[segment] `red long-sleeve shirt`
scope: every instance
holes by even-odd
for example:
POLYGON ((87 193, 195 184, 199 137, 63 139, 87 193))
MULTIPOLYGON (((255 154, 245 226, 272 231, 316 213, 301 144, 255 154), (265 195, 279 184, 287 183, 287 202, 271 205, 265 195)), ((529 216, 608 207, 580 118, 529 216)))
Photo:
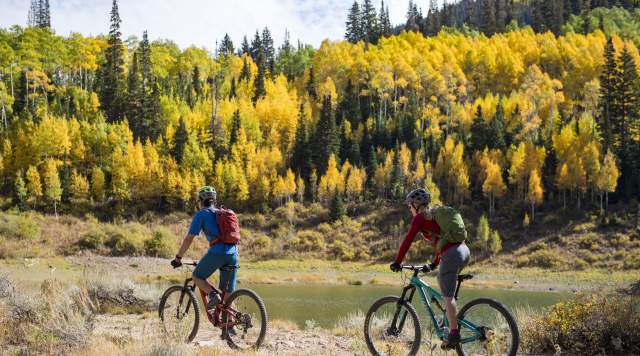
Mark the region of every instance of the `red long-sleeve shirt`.
POLYGON ((405 256, 414 240, 415 236, 420 232, 422 232, 424 239, 430 241, 436 250, 436 255, 433 262, 437 265, 440 261, 440 256, 451 246, 456 244, 448 243, 443 247, 441 251, 437 251, 436 247, 440 236, 440 228, 435 220, 427 219, 424 214, 417 214, 413 217, 410 228, 403 241, 398 252, 395 262, 401 264, 405 257, 405 256))

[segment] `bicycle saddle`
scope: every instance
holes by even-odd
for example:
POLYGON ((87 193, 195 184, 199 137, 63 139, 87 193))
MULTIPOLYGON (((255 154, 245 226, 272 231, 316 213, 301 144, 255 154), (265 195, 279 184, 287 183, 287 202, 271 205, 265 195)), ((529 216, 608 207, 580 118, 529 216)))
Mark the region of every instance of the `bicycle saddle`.
POLYGON ((474 276, 470 274, 465 274, 461 275, 458 275, 458 281, 461 282, 465 280, 472 279, 474 276))

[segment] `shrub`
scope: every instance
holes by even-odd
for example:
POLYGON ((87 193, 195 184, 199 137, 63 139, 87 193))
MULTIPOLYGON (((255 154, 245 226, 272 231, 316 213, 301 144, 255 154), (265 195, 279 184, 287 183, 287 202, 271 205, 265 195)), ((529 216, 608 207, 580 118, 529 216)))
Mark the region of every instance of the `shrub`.
POLYGON ((33 215, 23 215, 3 214, 0 218, 0 236, 22 240, 35 240, 40 238, 40 228, 38 223, 34 219, 33 215))
POLYGON ((636 251, 636 252, 626 257, 624 261, 623 268, 626 269, 640 269, 640 252, 636 251))
POLYGON ((165 228, 159 228, 154 231, 153 237, 144 241, 144 248, 146 255, 150 256, 167 258, 172 256, 175 252, 177 248, 177 237, 172 232, 165 228))
POLYGON ((98 228, 93 228, 84 234, 83 234, 78 244, 83 248, 96 250, 102 248, 107 240, 107 236, 104 231, 98 228))
POLYGON ((318 252, 324 250, 325 246, 325 241, 323 235, 317 232, 313 231, 300 231, 290 242, 290 247, 294 250, 301 252, 318 252))
POLYGON ((554 268, 558 267, 565 261, 556 251, 544 250, 539 250, 530 255, 526 260, 526 265, 533 267, 554 268))
POLYGON ((574 261, 574 268, 577 270, 585 270, 589 265, 585 260, 578 258, 574 261))
POLYGON ((144 243, 146 234, 137 230, 135 227, 132 229, 128 229, 117 227, 108 232, 109 237, 105 244, 107 246, 111 249, 112 255, 121 256, 142 255, 144 251, 144 243))
POLYGON ((519 321, 522 338, 521 351, 531 353, 566 353, 587 355, 604 354, 637 354, 640 350, 640 310, 637 306, 640 301, 640 297, 632 296, 593 294, 595 295, 580 295, 574 300, 557 304, 542 313, 531 315, 520 315, 519 321))
POLYGON ((342 241, 338 240, 333 243, 330 247, 330 251, 335 258, 345 261, 348 261, 354 259, 355 253, 351 247, 342 241))
POLYGON ((253 243, 256 250, 265 250, 270 248, 272 244, 272 243, 271 239, 267 236, 265 235, 261 235, 257 237, 253 243))

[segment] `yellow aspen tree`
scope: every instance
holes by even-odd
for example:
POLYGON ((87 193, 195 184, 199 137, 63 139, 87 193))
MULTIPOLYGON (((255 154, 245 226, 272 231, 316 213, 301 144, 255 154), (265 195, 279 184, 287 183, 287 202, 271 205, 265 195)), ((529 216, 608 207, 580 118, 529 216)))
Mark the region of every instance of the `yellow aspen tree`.
POLYGON ((532 170, 529 176, 528 192, 527 197, 531 207, 531 222, 535 221, 535 206, 540 205, 543 201, 543 189, 538 171, 536 170, 532 170))
POLYGON ((493 217, 493 213, 495 210, 495 199, 498 198, 498 199, 502 197, 506 191, 506 186, 503 180, 501 168, 497 163, 489 161, 486 166, 484 175, 486 177, 482 187, 484 194, 488 196, 490 201, 489 211, 489 215, 493 217))
POLYGON ((38 171, 35 166, 30 166, 26 173, 26 179, 27 183, 26 186, 28 194, 27 196, 28 201, 32 203, 34 206, 37 204, 37 200, 43 196, 42 182, 40 175, 38 171))
POLYGON ((291 201, 293 195, 296 194, 297 187, 296 184, 296 180, 295 176, 291 170, 292 169, 287 169, 287 170, 284 181, 285 185, 286 201, 289 202, 291 201))
POLYGON ((305 183, 303 178, 299 175, 298 175, 296 179, 296 184, 297 192, 296 190, 297 200, 300 204, 304 202, 305 188, 305 183))
POLYGON ((71 175, 71 180, 69 190, 72 200, 79 202, 83 202, 87 200, 89 196, 89 183, 86 177, 78 173, 76 169, 73 169, 71 175))
POLYGON ((605 156, 605 157, 597 179, 597 185, 600 192, 600 204, 601 212, 603 208, 602 205, 603 193, 605 197, 605 203, 604 207, 605 211, 608 209, 608 193, 616 191, 618 179, 620 175, 619 170, 617 166, 615 157, 609 150, 605 156))
POLYGON ((362 193, 364 188, 364 183, 366 179, 366 173, 361 169, 357 168, 353 168, 350 173, 346 183, 346 194, 348 199, 353 199, 358 200, 362 193))
POLYGON ((50 159, 45 162, 44 182, 45 194, 48 201, 52 202, 54 206, 54 213, 57 219, 57 205, 60 201, 62 196, 62 189, 58 170, 58 166, 55 160, 50 159))
POLYGON ((113 152, 112 161, 111 195, 117 202, 121 203, 130 198, 131 197, 128 166, 127 159, 118 148, 113 152))
POLYGON ((273 189, 272 193, 273 197, 277 200, 278 206, 282 206, 284 200, 286 196, 286 185, 282 177, 281 176, 277 176, 273 181, 273 189))
POLYGON ((558 170, 558 172, 556 175, 556 184, 557 188, 561 189, 563 193, 563 206, 566 210, 566 192, 571 186, 571 178, 569 173, 569 169, 566 163, 563 163, 558 170))
POLYGON ((99 202, 103 202, 105 197, 105 191, 106 193, 105 184, 106 185, 104 172, 97 166, 93 166, 91 173, 91 192, 93 199, 99 202))
POLYGON ((324 176, 321 177, 320 182, 318 188, 318 195, 320 200, 324 202, 328 202, 333 196, 337 192, 342 193, 341 188, 342 190, 344 186, 344 182, 342 176, 339 171, 337 167, 337 161, 335 155, 332 154, 329 159, 328 164, 327 170, 324 176))

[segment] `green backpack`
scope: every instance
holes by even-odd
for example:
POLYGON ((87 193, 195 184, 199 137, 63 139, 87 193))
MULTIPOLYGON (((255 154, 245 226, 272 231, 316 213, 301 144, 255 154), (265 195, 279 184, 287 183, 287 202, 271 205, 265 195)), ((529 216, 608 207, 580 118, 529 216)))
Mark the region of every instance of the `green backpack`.
POLYGON ((440 239, 437 246, 439 252, 448 242, 453 243, 460 243, 466 240, 467 234, 463 220, 460 213, 454 207, 444 206, 435 207, 432 211, 432 215, 436 222, 440 228, 440 239))

